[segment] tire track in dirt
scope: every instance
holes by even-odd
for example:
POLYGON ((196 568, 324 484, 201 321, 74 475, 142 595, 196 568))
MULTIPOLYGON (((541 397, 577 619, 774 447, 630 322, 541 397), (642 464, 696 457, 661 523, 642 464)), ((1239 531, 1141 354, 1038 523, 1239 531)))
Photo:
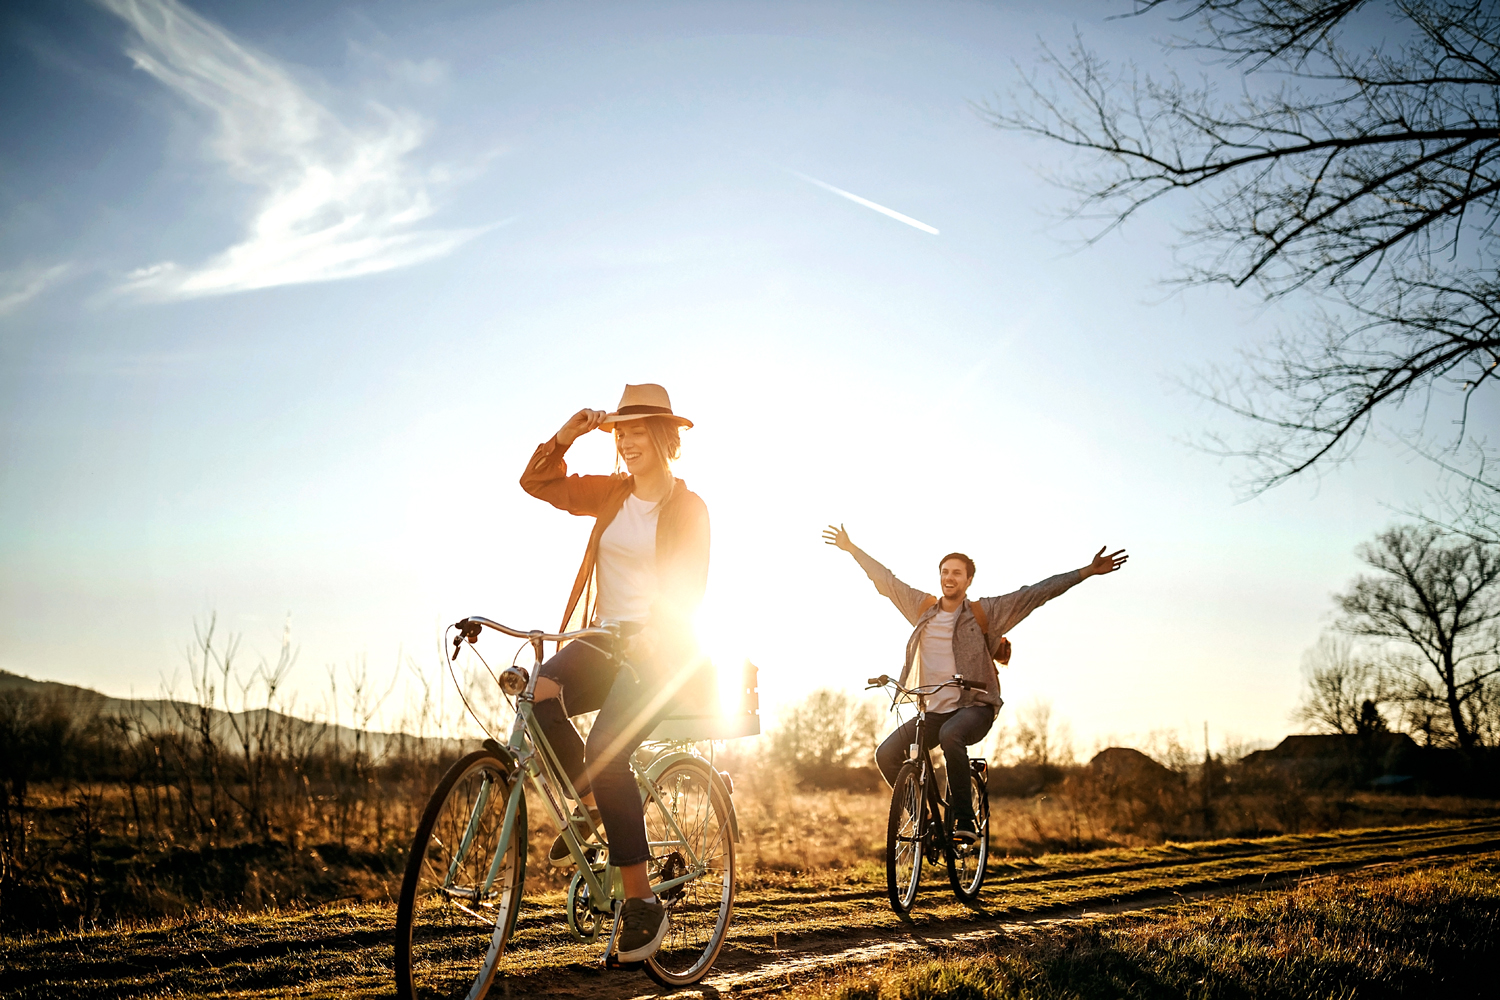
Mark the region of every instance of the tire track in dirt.
MULTIPOLYGON (((1068 903, 1033 910, 1018 918, 1011 909, 999 909, 961 919, 936 919, 885 927, 863 927, 850 934, 818 933, 796 936, 783 948, 775 935, 732 935, 713 971, 701 984, 669 995, 684 997, 750 996, 779 990, 835 969, 881 962, 899 956, 928 957, 954 947, 1044 931, 1050 928, 1234 893, 1282 890, 1306 879, 1397 863, 1500 852, 1500 837, 1490 836, 1500 825, 1488 823, 1469 828, 1433 830, 1367 839, 1363 845, 1410 848, 1370 852, 1351 859, 1306 864, 1293 871, 1214 876, 1165 888, 1159 885, 1115 894, 1110 899, 1068 903)), ((555 996, 589 1000, 606 997, 645 998, 664 994, 642 976, 635 980, 630 973, 604 973, 594 964, 573 964, 569 967, 537 971, 508 981, 507 996, 555 996)), ((1352 846, 1345 841, 1326 844, 1327 851, 1352 846)), ((930 897, 946 896, 946 886, 931 888, 930 897)), ((883 892, 866 894, 886 906, 883 892)), ((1299 852, 1316 854, 1315 845, 1304 845, 1299 852)), ((1199 861, 1223 860, 1222 856, 1199 861)))

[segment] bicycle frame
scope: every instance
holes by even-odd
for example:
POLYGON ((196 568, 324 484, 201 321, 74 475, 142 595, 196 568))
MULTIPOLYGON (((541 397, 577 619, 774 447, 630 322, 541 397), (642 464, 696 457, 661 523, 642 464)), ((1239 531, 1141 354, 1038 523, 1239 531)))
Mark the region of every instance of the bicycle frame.
MULTIPOLYGON (((589 891, 590 907, 602 913, 611 913, 614 901, 623 895, 617 868, 606 864, 601 878, 574 829, 570 817, 575 807, 582 808, 581 799, 534 716, 534 691, 542 663, 542 633, 521 634, 532 644, 536 660, 524 690, 516 696, 516 715, 506 746, 515 764, 509 787, 515 789, 522 777, 527 779, 562 834, 580 874, 589 891)), ((685 874, 653 885, 652 892, 658 895, 705 875, 708 868, 695 845, 691 844, 653 782, 646 778, 647 767, 638 766, 633 754, 631 766, 644 801, 655 801, 676 840, 671 843, 687 852, 685 874)), ((485 883, 478 890, 481 896, 489 893, 513 838, 521 796, 512 794, 508 797, 501 830, 485 883)), ((488 798, 488 786, 482 789, 478 803, 448 876, 451 881, 461 858, 466 856, 476 825, 488 798)), ((480 617, 468 619, 510 635, 517 633, 480 617)), ((650 847, 666 846, 667 842, 649 842, 650 847)))

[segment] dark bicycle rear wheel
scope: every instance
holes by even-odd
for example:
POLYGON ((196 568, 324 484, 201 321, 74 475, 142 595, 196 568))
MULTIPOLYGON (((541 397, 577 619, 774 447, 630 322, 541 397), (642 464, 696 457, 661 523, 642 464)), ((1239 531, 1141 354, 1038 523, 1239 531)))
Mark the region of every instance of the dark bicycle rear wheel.
POLYGON ((893 785, 887 833, 886 860, 888 894, 893 911, 902 916, 909 914, 916 897, 920 880, 924 849, 923 797, 920 765, 909 762, 902 766, 893 785))
POLYGON ((969 788, 975 821, 976 839, 973 844, 960 847, 958 840, 951 840, 946 853, 947 866, 950 883, 957 897, 967 905, 977 902, 986 872, 988 855, 989 829, 989 813, 986 783, 979 770, 971 767, 969 771, 969 788))

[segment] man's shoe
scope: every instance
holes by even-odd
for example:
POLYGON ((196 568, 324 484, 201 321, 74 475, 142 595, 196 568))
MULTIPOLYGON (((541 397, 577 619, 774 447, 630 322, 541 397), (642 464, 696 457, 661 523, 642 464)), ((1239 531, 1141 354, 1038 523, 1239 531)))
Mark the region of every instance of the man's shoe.
POLYGON ((968 817, 955 819, 951 835, 953 847, 958 850, 962 850, 972 848, 978 843, 979 837, 976 831, 973 819, 968 817))
MULTIPOLYGON (((571 818, 574 830, 580 841, 586 842, 593 837, 601 822, 601 818, 598 810, 590 809, 586 820, 575 812, 571 818)), ((574 864, 574 860, 565 837, 560 833, 555 839, 550 849, 548 858, 549 864, 555 867, 567 867, 574 864)))
POLYGON ((621 920, 622 926, 616 944, 616 955, 621 962, 640 962, 655 954, 669 930, 670 918, 665 906, 658 901, 653 902, 642 899, 632 898, 624 902, 621 920))

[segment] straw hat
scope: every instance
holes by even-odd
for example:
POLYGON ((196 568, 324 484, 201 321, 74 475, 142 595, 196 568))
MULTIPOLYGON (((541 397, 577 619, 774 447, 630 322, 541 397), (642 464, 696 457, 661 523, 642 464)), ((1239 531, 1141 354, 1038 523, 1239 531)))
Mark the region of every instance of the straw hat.
POLYGON ((661 385, 653 384, 631 385, 627 383, 616 411, 607 414, 601 422, 601 428, 608 428, 615 424, 657 416, 667 418, 682 427, 693 427, 693 421, 673 413, 667 391, 661 385))

